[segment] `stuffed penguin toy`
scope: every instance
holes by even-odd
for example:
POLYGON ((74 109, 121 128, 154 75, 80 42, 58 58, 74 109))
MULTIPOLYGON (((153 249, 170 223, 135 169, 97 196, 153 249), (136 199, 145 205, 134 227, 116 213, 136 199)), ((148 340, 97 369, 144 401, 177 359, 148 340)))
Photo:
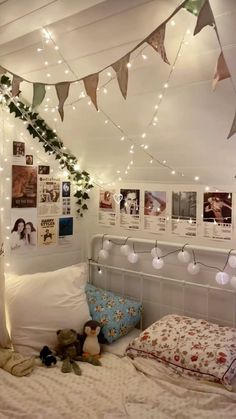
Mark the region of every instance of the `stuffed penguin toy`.
POLYGON ((86 355, 99 356, 100 354, 100 345, 98 340, 98 336, 101 329, 100 325, 97 321, 93 320, 90 320, 84 324, 84 337, 83 350, 83 354, 86 355))

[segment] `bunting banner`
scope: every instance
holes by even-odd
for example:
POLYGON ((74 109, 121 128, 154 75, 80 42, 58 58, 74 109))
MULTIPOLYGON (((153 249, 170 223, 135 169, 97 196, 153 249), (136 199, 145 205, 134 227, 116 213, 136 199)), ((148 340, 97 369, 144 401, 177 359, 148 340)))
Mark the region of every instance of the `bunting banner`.
POLYGON ((20 84, 23 80, 20 76, 14 75, 13 74, 12 87, 12 96, 14 97, 18 95, 20 90, 20 84))
POLYGON ((164 44, 165 34, 165 25, 162 25, 162 26, 158 28, 147 38, 146 42, 150 45, 160 54, 162 58, 165 63, 170 64, 167 58, 167 57, 164 44))
POLYGON ((236 111, 235 114, 233 122, 229 133, 227 139, 228 139, 236 133, 236 111))
POLYGON ((98 110, 97 99, 97 88, 99 80, 99 73, 95 73, 84 78, 83 80, 85 88, 87 94, 90 98, 96 109, 98 110))
POLYGON ((64 119, 64 109, 63 107, 66 100, 68 96, 69 92, 70 82, 61 82, 56 84, 56 89, 58 100, 59 100, 58 111, 60 115, 62 122, 64 119))
POLYGON ((215 27, 215 21, 212 10, 210 5, 209 0, 205 0, 199 12, 196 25, 194 31, 194 35, 198 34, 205 26, 209 25, 213 27, 215 27))
POLYGON ((41 104, 44 99, 46 93, 46 89, 44 84, 42 83, 34 83, 33 86, 33 96, 32 107, 33 109, 37 107, 41 104))
POLYGON ((124 57, 112 64, 112 67, 116 73, 119 86, 122 94, 125 99, 126 99, 127 94, 128 80, 128 65, 130 57, 130 53, 124 57))
POLYGON ((223 52, 221 52, 217 62, 214 74, 212 86, 213 90, 215 90, 217 83, 220 81, 231 77, 227 64, 224 57, 223 52))

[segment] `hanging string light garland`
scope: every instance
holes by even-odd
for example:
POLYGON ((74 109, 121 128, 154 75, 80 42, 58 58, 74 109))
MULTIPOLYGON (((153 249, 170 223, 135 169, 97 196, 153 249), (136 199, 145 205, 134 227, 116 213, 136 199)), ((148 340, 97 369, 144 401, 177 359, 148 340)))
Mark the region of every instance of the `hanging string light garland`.
MULTIPOLYGON (((98 259, 96 260, 90 259, 94 262, 98 264, 109 258, 109 251, 112 249, 113 245, 120 246, 120 251, 122 255, 126 256, 128 261, 132 264, 138 263, 141 254, 151 254, 152 258, 152 265, 154 269, 159 270, 164 267, 164 259, 168 257, 169 255, 177 253, 178 260, 183 264, 187 264, 187 271, 192 275, 197 275, 200 271, 200 265, 217 271, 215 278, 216 282, 220 285, 225 285, 230 283, 233 288, 236 288, 236 276, 231 277, 225 270, 228 264, 232 268, 236 268, 236 255, 232 255, 232 252, 236 252, 236 250, 232 249, 227 253, 227 257, 223 268, 209 265, 198 260, 196 258, 195 252, 191 245, 193 259, 191 260, 191 254, 186 249, 189 244, 187 243, 181 247, 169 252, 163 254, 161 249, 157 245, 157 240, 155 241, 155 245, 151 250, 149 249, 140 251, 136 251, 134 241, 129 237, 126 238, 123 243, 118 242, 105 238, 106 234, 102 235, 102 241, 101 248, 98 252, 98 259), (127 244, 128 241, 132 241, 131 246, 127 244)), ((101 275, 102 273, 100 266, 98 270, 101 275)))
POLYGON ((39 113, 32 112, 31 108, 25 104, 16 97, 12 97, 11 92, 11 81, 7 76, 3 75, 1 78, 0 87, 0 99, 3 105, 7 106, 10 112, 15 114, 15 117, 19 118, 27 124, 27 129, 33 138, 37 138, 40 143, 42 141, 45 152, 51 154, 55 155, 55 159, 58 159, 61 168, 65 168, 68 172, 68 177, 77 188, 77 190, 74 195, 77 199, 77 204, 79 207, 77 210, 81 217, 83 216, 83 211, 88 209, 88 205, 84 202, 90 198, 88 193, 93 186, 88 172, 78 170, 77 158, 71 153, 66 151, 62 141, 58 137, 48 126, 44 120, 37 114, 39 113))

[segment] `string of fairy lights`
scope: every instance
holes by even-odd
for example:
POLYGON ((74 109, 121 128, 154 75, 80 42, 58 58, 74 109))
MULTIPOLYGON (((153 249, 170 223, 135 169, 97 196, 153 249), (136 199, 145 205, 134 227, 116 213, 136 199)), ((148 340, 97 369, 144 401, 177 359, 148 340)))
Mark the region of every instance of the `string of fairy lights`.
MULTIPOLYGON (((232 249, 228 251, 225 262, 223 267, 214 266, 201 262, 197 257, 193 247, 191 244, 191 249, 187 250, 190 245, 187 243, 180 247, 164 254, 162 250, 158 245, 157 239, 155 242, 154 247, 143 250, 137 250, 135 244, 135 240, 130 237, 125 238, 123 242, 118 242, 108 238, 107 239, 105 233, 102 237, 101 249, 98 252, 98 259, 93 261, 98 264, 98 265, 109 259, 111 248, 112 250, 113 245, 119 246, 121 254, 126 257, 130 264, 135 264, 139 261, 142 254, 150 254, 152 258, 152 267, 156 270, 160 270, 164 267, 169 255, 177 254, 178 261, 183 265, 187 265, 187 270, 189 274, 194 275, 200 274, 201 266, 217 271, 215 278, 218 285, 224 286, 230 283, 232 287, 236 289, 236 273, 232 277, 225 271, 228 265, 232 268, 236 270, 236 250, 232 249)), ((102 274, 102 270, 100 266, 98 266, 98 270, 99 274, 102 274)))

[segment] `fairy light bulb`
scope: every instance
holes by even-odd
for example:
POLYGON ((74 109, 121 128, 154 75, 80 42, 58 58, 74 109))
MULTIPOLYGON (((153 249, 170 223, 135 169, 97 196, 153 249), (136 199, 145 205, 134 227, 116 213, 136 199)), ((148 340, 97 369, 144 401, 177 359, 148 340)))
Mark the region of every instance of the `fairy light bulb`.
POLYGON ((187 269, 188 271, 191 275, 195 275, 199 273, 200 269, 199 264, 198 264, 195 262, 190 262, 188 265, 187 269))
POLYGON ((154 269, 162 269, 162 268, 164 265, 164 260, 162 258, 158 257, 154 257, 154 259, 152 261, 152 265, 154 269))
POLYGON ((151 249, 151 254, 153 258, 157 257, 161 257, 162 255, 162 250, 160 248, 156 247, 155 247, 151 249))
POLYGON ((225 272, 221 271, 217 273, 215 278, 216 282, 220 285, 226 285, 229 281, 229 274, 225 272))
POLYGON ((133 264, 137 263, 139 259, 139 255, 133 251, 129 253, 128 256, 128 261, 133 264))
POLYGON ((99 259, 105 260, 108 259, 109 254, 107 250, 106 249, 102 249, 100 250, 98 255, 99 259))
POLYGON ((128 255, 131 251, 131 249, 129 245, 125 244, 121 246, 120 249, 121 254, 126 255, 124 256, 128 256, 128 255))
POLYGON ((103 245, 103 249, 106 249, 104 250, 109 251, 112 247, 112 242, 109 240, 104 240, 103 245))
POLYGON ((188 252, 185 250, 181 250, 178 254, 178 260, 183 263, 187 263, 189 262, 191 257, 189 253, 190 252, 188 252))
POLYGON ((235 268, 236 268, 236 256, 232 256, 234 255, 230 256, 228 262, 230 266, 230 267, 235 268))

